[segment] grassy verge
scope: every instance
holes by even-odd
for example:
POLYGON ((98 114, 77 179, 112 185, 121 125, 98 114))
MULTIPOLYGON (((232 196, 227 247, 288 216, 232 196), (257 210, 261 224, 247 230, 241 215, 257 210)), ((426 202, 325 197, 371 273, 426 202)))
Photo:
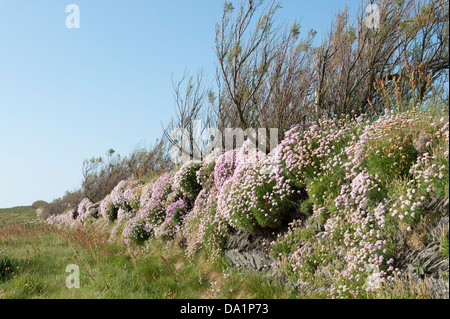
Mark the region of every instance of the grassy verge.
POLYGON ((11 223, 6 225, 0 225, 0 261, 4 261, 5 275, 0 277, 0 298, 82 298, 151 298, 155 299, 176 298, 294 298, 295 294, 290 289, 261 273, 233 269, 224 262, 213 266, 200 256, 195 262, 186 262, 181 251, 173 250, 169 251, 162 243, 155 240, 149 244, 149 251, 132 251, 122 245, 108 242, 108 236, 97 231, 93 228, 59 230, 40 223, 11 223), (66 272, 66 267, 71 264, 77 265, 80 270, 80 289, 70 289, 66 287, 66 277, 72 273, 66 272))

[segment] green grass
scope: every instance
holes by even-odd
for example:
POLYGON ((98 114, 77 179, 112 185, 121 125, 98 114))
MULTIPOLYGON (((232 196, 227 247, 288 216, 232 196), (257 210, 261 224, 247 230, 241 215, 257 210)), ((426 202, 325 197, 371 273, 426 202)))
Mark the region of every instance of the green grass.
POLYGON ((0 225, 5 224, 22 222, 28 220, 36 220, 37 218, 34 207, 29 206, 20 206, 22 207, 17 207, 2 209, 0 209, 0 225))
POLYGON ((241 271, 230 267, 224 262, 213 265, 200 255, 191 262, 186 260, 182 250, 177 247, 169 249, 161 242, 155 239, 149 243, 149 254, 137 246, 132 250, 119 243, 112 243, 108 241, 109 236, 105 233, 100 233, 97 228, 87 226, 82 229, 67 229, 63 230, 38 222, 36 223, 11 223, 0 226, 0 257, 7 262, 8 273, 0 282, 0 299, 27 299, 31 298, 46 299, 126 298, 142 299, 203 298, 295 298, 293 291, 284 285, 276 282, 271 277, 255 271, 241 271), (71 264, 77 265, 80 270, 80 289, 66 288, 66 267, 71 264), (222 287, 221 291, 213 290, 217 285, 222 287))

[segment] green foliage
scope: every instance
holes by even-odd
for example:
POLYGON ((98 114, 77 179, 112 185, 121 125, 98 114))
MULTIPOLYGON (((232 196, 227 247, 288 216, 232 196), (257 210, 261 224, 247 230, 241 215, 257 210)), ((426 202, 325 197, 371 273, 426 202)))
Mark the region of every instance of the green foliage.
POLYGON ((306 199, 301 202, 299 209, 301 213, 307 216, 308 216, 312 215, 313 211, 313 204, 311 200, 310 199, 306 199))
POLYGON ((291 255, 299 246, 301 242, 310 242, 316 233, 315 227, 311 226, 303 225, 298 221, 292 224, 290 230, 276 241, 272 247, 270 251, 271 256, 275 259, 286 258, 291 255))
POLYGON ((107 205, 106 213, 110 222, 114 222, 117 218, 118 216, 118 212, 119 208, 115 206, 111 203, 107 205))
POLYGON ((32 205, 33 208, 36 209, 47 206, 48 204, 48 203, 42 200, 37 200, 39 201, 35 201, 32 205))
POLYGON ((197 172, 202 167, 201 163, 193 163, 189 165, 184 167, 179 177, 179 183, 180 191, 184 194, 191 196, 193 198, 197 197, 202 188, 202 186, 198 183, 197 178, 197 172))
POLYGON ((214 174, 215 162, 212 162, 208 165, 202 166, 200 170, 197 173, 198 176, 198 180, 200 184, 203 188, 210 188, 214 182, 214 174))
POLYGON ((383 186, 388 184, 391 180, 392 177, 406 177, 410 176, 409 171, 412 165, 416 162, 418 154, 412 143, 413 139, 413 134, 410 132, 405 132, 397 128, 392 132, 386 133, 385 138, 381 139, 374 139, 369 142, 366 151, 366 161, 365 165, 371 174, 380 176, 382 178, 383 186))
POLYGON ((230 233, 229 229, 226 224, 223 220, 217 221, 217 218, 221 218, 218 216, 216 216, 216 210, 211 210, 208 212, 209 216, 209 220, 214 221, 205 224, 205 228, 203 248, 206 255, 212 260, 216 260, 223 255, 223 253, 226 241, 230 233))
POLYGON ((131 227, 129 236, 133 241, 135 243, 138 245, 144 245, 149 238, 150 238, 152 233, 148 230, 146 219, 142 218, 138 218, 133 221, 133 225, 129 227, 131 227))
POLYGON ((12 274, 14 270, 14 264, 11 259, 10 259, 6 256, 0 256, 0 282, 8 279, 12 274))

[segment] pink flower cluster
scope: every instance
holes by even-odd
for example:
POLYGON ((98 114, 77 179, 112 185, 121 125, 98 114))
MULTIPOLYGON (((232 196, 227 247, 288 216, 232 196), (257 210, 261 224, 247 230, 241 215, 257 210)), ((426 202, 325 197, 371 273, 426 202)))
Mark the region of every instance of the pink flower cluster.
POLYGON ((77 209, 73 209, 65 213, 57 215, 52 215, 47 218, 47 222, 48 224, 53 226, 57 226, 60 228, 66 226, 72 226, 76 224, 79 220, 77 222, 78 212, 77 214, 77 209))
POLYGON ((117 209, 122 208, 128 210, 133 207, 136 207, 136 205, 139 205, 140 192, 139 191, 140 189, 137 181, 129 179, 130 180, 125 180, 120 182, 113 190, 110 195, 110 199, 113 204, 117 209))
POLYGON ((143 244, 151 235, 153 231, 153 227, 148 223, 146 219, 137 216, 130 219, 126 224, 126 226, 122 234, 126 244, 129 245, 132 241, 139 244, 143 244))
POLYGON ((173 203, 168 206, 166 212, 166 220, 178 219, 182 216, 187 213, 188 207, 187 203, 181 198, 180 199, 173 203))
POLYGON ((114 219, 114 214, 117 214, 117 211, 113 203, 110 195, 107 195, 102 201, 100 204, 100 213, 102 217, 106 220, 110 219, 114 219))
POLYGON ((197 197, 193 208, 191 212, 189 212, 183 220, 181 228, 179 230, 180 235, 187 238, 187 253, 190 258, 203 246, 207 246, 209 251, 209 258, 212 260, 218 260, 222 250, 222 244, 229 231, 228 224, 217 211, 217 202, 219 195, 218 191, 215 189, 210 190, 209 192, 204 188, 197 197))
POLYGON ((153 185, 150 199, 145 203, 141 202, 140 217, 146 219, 149 224, 153 227, 160 225, 164 221, 166 214, 166 201, 168 196, 172 191, 173 178, 170 174, 166 173, 161 176, 153 185))
POLYGON ((201 164, 193 161, 189 161, 183 165, 175 174, 173 180, 173 184, 172 189, 181 193, 185 197, 193 197, 197 196, 201 188, 198 182, 197 173, 201 166, 201 164))
POLYGON ((91 200, 87 198, 84 198, 79 204, 77 210, 78 216, 81 220, 84 223, 85 219, 91 216, 93 217, 97 217, 98 212, 91 200))
POLYGON ((230 150, 221 155, 217 160, 214 169, 214 182, 217 189, 220 190, 223 185, 229 178, 233 176, 234 171, 237 165, 237 150, 230 150))
MULTIPOLYGON (((238 228, 248 232, 279 227, 298 207, 300 195, 309 197, 305 203, 313 205, 313 214, 306 220, 293 221, 287 234, 278 239, 294 238, 294 234, 300 234, 302 240, 296 240, 283 260, 289 263, 295 275, 304 280, 311 280, 319 267, 336 263, 336 279, 331 289, 333 297, 362 297, 376 288, 368 284, 370 277, 368 269, 378 268, 377 279, 385 285, 401 272, 395 265, 393 248, 386 235, 386 222, 407 222, 411 228, 427 201, 445 186, 444 180, 448 178, 448 152, 449 130, 448 118, 442 118, 438 121, 413 111, 400 114, 387 113, 374 122, 365 121, 363 116, 351 122, 347 120, 335 121, 322 120, 305 128, 295 127, 287 132, 283 141, 267 156, 247 142, 240 148, 220 154, 216 151, 207 156, 201 164, 188 161, 173 175, 166 173, 153 183, 142 186, 132 180, 123 181, 100 203, 100 213, 106 219, 118 219, 117 225, 126 220, 126 227, 122 234, 127 242, 143 243, 153 235, 159 238, 186 238, 187 255, 192 256, 202 247, 207 249, 212 259, 218 259, 226 237, 232 228, 238 228), (369 159, 408 167, 410 179, 403 194, 398 195, 386 187, 386 181, 395 176, 380 176, 368 163, 369 159), (415 155, 411 146, 414 138, 408 131, 425 131, 431 136, 427 153, 415 155), (389 202, 385 194, 389 192, 389 202)), ((73 223, 79 215, 81 221, 91 214, 94 204, 84 199, 77 209, 48 219, 51 224, 73 223)))
MULTIPOLYGON (((232 226, 248 231, 253 232, 258 228, 276 228, 282 223, 283 215, 291 207, 290 197, 296 193, 290 184, 290 181, 280 174, 276 166, 272 167, 270 161, 266 155, 256 149, 249 148, 246 142, 243 147, 237 150, 235 154, 237 164, 232 176, 227 179, 220 189, 218 200, 218 213, 232 226)), ((225 157, 230 154, 224 154, 225 157)), ((229 166, 226 170, 230 170, 229 166)))
POLYGON ((304 130, 297 126, 288 131, 285 135, 284 140, 280 143, 275 151, 276 154, 275 159, 276 163, 279 167, 280 173, 292 179, 298 187, 304 187, 307 179, 312 177, 322 171, 327 171, 332 170, 334 166, 344 164, 338 160, 331 162, 329 160, 334 158, 335 154, 340 152, 343 146, 358 136, 351 132, 362 125, 360 120, 350 125, 343 120, 337 123, 327 120, 323 120, 315 124, 311 125, 308 129, 304 130))

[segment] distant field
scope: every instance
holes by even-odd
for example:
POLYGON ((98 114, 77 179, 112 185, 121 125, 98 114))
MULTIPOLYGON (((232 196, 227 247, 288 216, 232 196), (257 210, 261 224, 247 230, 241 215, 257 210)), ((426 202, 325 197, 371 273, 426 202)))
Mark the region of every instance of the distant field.
POLYGON ((0 224, 6 224, 20 222, 31 219, 37 219, 34 208, 30 206, 23 206, 21 207, 17 207, 2 209, 0 209, 0 224))

